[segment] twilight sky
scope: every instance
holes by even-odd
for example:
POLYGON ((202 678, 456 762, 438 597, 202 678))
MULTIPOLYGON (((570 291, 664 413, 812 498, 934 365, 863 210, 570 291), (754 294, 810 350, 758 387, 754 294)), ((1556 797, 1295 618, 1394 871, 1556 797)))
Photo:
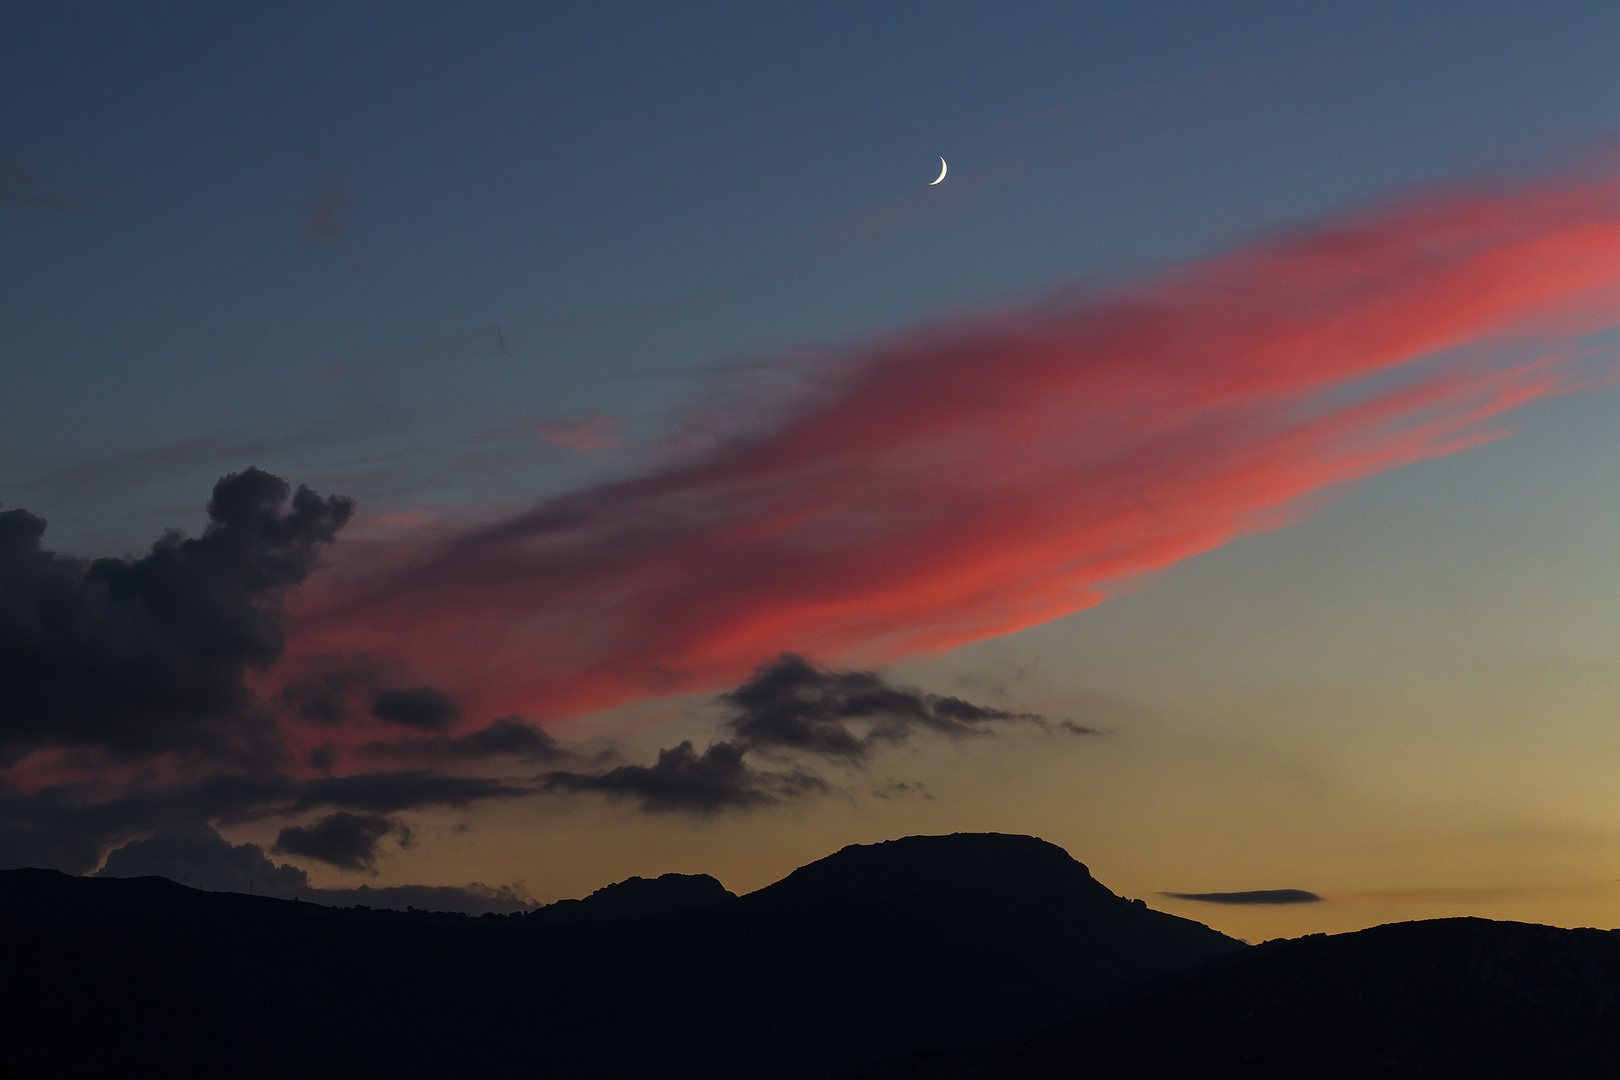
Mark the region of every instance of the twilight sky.
POLYGON ((494 905, 578 895, 635 873, 710 872, 741 893, 843 845, 923 832, 1026 831, 1063 845, 1114 890, 1250 939, 1454 913, 1611 927, 1620 901, 1620 506, 1620 395, 1620 17, 1610 5, 1424 4, 567 5, 8 5, 0 24, 0 275, 0 862, 297 890, 440 886, 439 901, 494 905), (1300 889, 1321 899, 1287 904, 1189 898, 1300 889))

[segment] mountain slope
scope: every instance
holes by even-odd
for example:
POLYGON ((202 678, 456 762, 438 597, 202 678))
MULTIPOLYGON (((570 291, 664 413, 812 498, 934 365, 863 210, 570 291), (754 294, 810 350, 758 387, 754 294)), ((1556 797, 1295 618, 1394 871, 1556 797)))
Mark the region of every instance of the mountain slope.
POLYGON ((709 874, 689 875, 669 873, 654 879, 645 879, 638 876, 599 889, 583 899, 562 900, 527 913, 525 917, 532 925, 556 926, 581 922, 612 922, 632 920, 704 907, 735 899, 735 895, 709 874))
MULTIPOLYGON (((1199 923, 1160 913, 1114 895, 1062 849, 1035 838, 992 834, 954 834, 848 847, 736 902, 695 912, 682 924, 685 940, 650 966, 680 974, 664 984, 666 994, 720 1006, 729 1035, 709 1052, 709 1067, 736 1076, 817 1076, 843 1065, 896 1052, 901 1045, 946 1046, 1032 1029, 1129 988, 1245 947, 1199 923)), ((621 957, 610 944, 596 952, 597 967, 623 977, 647 969, 640 958, 621 957)), ((691 1022, 715 1024, 694 1014, 691 1022)))
POLYGON ((0 872, 0 1055, 20 1076, 442 1077, 522 1070, 571 1077, 818 1077, 878 1056, 991 1039, 1055 1019, 1110 993, 1243 947, 1209 929, 1113 896, 1062 850, 1025 836, 921 837, 842 851, 742 899, 637 919, 550 926, 532 916, 460 916, 328 908, 260 897, 198 892, 160 879, 81 879, 46 871, 0 872))
POLYGON ((1620 931, 1576 930, 1463 918, 1386 925, 1355 933, 1272 942, 1234 956, 1225 964, 1139 999, 1094 1012, 1040 1034, 978 1049, 930 1054, 851 1071, 850 1080, 1044 1080, 1060 1077, 1115 1078, 1404 1078, 1465 1076, 1473 1078, 1620 1077, 1620 931))
POLYGON ((1113 894, 1061 848, 1032 837, 956 833, 848 847, 742 899, 725 916, 731 934, 794 959, 779 966, 755 1011, 819 1004, 827 1040, 849 1040, 849 1057, 873 1056, 905 1039, 947 1046, 966 1041, 966 1032, 1022 1031, 1073 1012, 1077 1007, 1244 947, 1196 922, 1161 913, 1113 894))

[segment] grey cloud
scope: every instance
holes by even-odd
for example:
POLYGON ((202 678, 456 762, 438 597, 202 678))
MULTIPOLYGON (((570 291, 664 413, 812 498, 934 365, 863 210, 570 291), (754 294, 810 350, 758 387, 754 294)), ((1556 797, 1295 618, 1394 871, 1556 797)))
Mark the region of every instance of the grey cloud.
MULTIPOLYGON (((310 826, 290 826, 279 831, 274 849, 276 852, 309 857, 343 869, 356 870, 373 868, 380 851, 381 839, 403 828, 398 821, 381 814, 357 814, 346 811, 340 811, 324 817, 310 826)), ((408 845, 409 831, 404 834, 408 845)))
POLYGON ((0 779, 0 867, 41 866, 82 874, 95 868, 109 849, 145 834, 193 829, 215 822, 234 823, 325 809, 380 816, 430 806, 466 806, 485 799, 522 797, 537 789, 492 779, 457 777, 424 769, 316 778, 302 782, 278 773, 217 773, 186 785, 154 785, 111 791, 104 785, 87 782, 53 785, 26 794, 0 779))
POLYGON ((187 786, 156 785, 131 792, 108 793, 103 786, 84 782, 54 785, 26 794, 0 781, 0 867, 41 866, 82 874, 97 866, 106 850, 139 834, 156 830, 188 828, 207 821, 241 817, 293 798, 297 786, 290 778, 274 774, 221 774, 212 775, 187 786))
MULTIPOLYGON (((690 741, 660 751, 656 765, 625 765, 597 774, 558 770, 538 778, 548 791, 592 792, 638 801, 643 811, 713 813, 721 810, 753 808, 832 790, 824 778, 800 769, 773 772, 754 768, 745 757, 752 752, 778 755, 796 753, 852 763, 864 761, 878 746, 904 743, 920 731, 959 737, 984 733, 991 723, 1024 722, 1048 726, 1040 715, 983 707, 958 698, 894 687, 875 672, 822 670, 792 653, 760 666, 749 681, 717 698, 733 712, 726 724, 733 737, 712 744, 700 754, 690 741), (849 721, 863 722, 864 732, 853 730, 849 721)), ((904 784, 875 791, 879 798, 918 792, 904 784)))
POLYGON ((356 717, 362 712, 385 722, 426 732, 444 732, 462 722, 463 714, 444 691, 432 686, 391 686, 382 665, 366 654, 334 654, 305 660, 299 677, 286 682, 274 701, 283 715, 316 725, 336 726, 356 717))
POLYGON ((462 717, 460 710, 440 691, 432 687, 420 687, 380 690, 373 696, 369 710, 373 716, 391 723, 426 731, 444 731, 458 723, 462 717))
POLYGON ((735 712, 727 724, 738 743, 750 749, 797 751, 825 757, 857 760, 867 757, 877 745, 906 743, 915 732, 926 731, 957 737, 982 734, 990 723, 1025 722, 1046 726, 1043 716, 980 706, 961 699, 892 686, 874 671, 832 671, 816 667, 798 655, 787 653, 755 670, 753 679, 718 698, 735 712), (866 721, 865 735, 852 731, 849 721, 866 721))
POLYGON ((354 713, 353 699, 360 696, 368 696, 375 692, 376 675, 368 659, 361 657, 347 660, 310 673, 283 685, 276 697, 276 702, 283 712, 307 723, 325 726, 336 726, 350 719, 354 713))
POLYGON ((800 771, 768 772, 754 770, 744 760, 745 748, 733 742, 717 742, 699 754, 689 740, 673 748, 661 750, 655 766, 623 765, 598 775, 556 770, 540 778, 543 788, 553 791, 592 792, 638 801, 643 812, 685 811, 706 814, 725 809, 743 809, 772 804, 784 798, 825 792, 830 789, 823 779, 800 771))
POLYGON ((0 511, 0 756, 16 757, 42 745, 79 745, 134 755, 185 747, 218 756, 270 738, 268 722, 247 711, 252 699, 242 682, 248 670, 268 668, 282 653, 283 596, 307 577, 353 512, 352 500, 320 497, 303 486, 293 493, 282 479, 252 468, 220 479, 207 506, 209 523, 201 537, 189 539, 171 530, 139 558, 84 561, 57 556, 40 546, 47 522, 23 510, 0 511))
POLYGON ((533 899, 516 886, 490 887, 477 882, 464 886, 403 885, 378 888, 364 885, 351 889, 324 889, 311 886, 306 871, 290 863, 274 863, 257 843, 232 844, 209 826, 191 826, 133 841, 111 852, 96 876, 109 877, 161 876, 198 889, 255 894, 335 906, 361 906, 402 911, 411 906, 423 910, 502 914, 530 910, 535 906, 533 899))
POLYGON ((293 896, 310 889, 307 873, 295 865, 274 863, 257 844, 232 845, 213 828, 199 824, 166 831, 149 838, 132 841, 110 852, 96 876, 122 878, 159 875, 197 889, 281 896, 293 896))
POLYGON ((337 749, 334 741, 329 740, 325 743, 306 752, 306 760, 310 766, 323 772, 329 772, 335 764, 337 759, 337 749))
POLYGON ((931 800, 934 798, 920 781, 904 782, 890 781, 884 785, 874 789, 870 793, 873 797, 882 799, 918 797, 931 800))

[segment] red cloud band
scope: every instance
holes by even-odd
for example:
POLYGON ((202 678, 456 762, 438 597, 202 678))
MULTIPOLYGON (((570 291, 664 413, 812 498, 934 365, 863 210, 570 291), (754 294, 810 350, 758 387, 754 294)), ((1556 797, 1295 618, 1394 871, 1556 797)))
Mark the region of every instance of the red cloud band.
POLYGON ((583 490, 417 553, 413 562, 311 599, 297 622, 299 651, 362 650, 398 661, 495 709, 558 717, 659 693, 715 688, 784 649, 867 664, 950 647, 1050 620, 1097 603, 1111 583, 1161 569, 1248 532, 1278 527, 1339 484, 1494 437, 1481 423, 1525 402, 1589 385, 1572 358, 1582 336, 1620 321, 1620 181, 1609 179, 1430 195, 1196 263, 1103 295, 1081 294, 898 335, 829 364, 818 391, 772 431, 637 479, 583 490))

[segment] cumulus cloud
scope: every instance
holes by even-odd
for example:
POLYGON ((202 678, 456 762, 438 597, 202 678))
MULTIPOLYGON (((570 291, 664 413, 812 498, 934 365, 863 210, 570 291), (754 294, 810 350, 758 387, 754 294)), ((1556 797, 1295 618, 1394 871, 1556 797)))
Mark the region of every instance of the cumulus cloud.
POLYGON ((221 772, 184 784, 138 783, 111 789, 101 781, 78 781, 53 784, 25 792, 0 779, 0 868, 31 866, 56 868, 71 873, 85 873, 97 867, 108 848, 147 832, 195 827, 200 823, 249 815, 268 807, 287 804, 297 792, 297 781, 280 774, 234 774, 221 772))
POLYGON ((958 737, 986 734, 988 723, 1025 722, 1046 726, 1041 715, 979 706, 958 698, 895 687, 873 671, 834 671, 816 667, 799 655, 788 653, 756 669, 752 679, 718 698, 735 713, 726 723, 740 745, 753 749, 798 751, 816 755, 854 760, 868 756, 876 745, 905 743, 918 730, 958 737), (864 735, 851 730, 850 721, 865 722, 864 735))
POLYGON ((188 782, 163 783, 140 779, 118 788, 96 781, 74 781, 23 791, 0 778, 0 868, 43 866, 80 874, 94 869, 108 850, 146 834, 191 830, 218 822, 242 822, 331 810, 373 817, 432 807, 466 807, 485 800, 516 798, 537 793, 538 786, 477 777, 461 777, 425 769, 300 779, 280 773, 216 773, 188 782))
POLYGON ((45 744, 70 744, 135 755, 181 747, 221 754, 241 740, 220 725, 224 718, 243 722, 251 696, 243 683, 246 673, 273 665, 283 650, 284 596, 307 578, 354 510, 350 499, 320 496, 255 468, 221 478, 207 506, 209 522, 201 536, 188 539, 171 530, 137 559, 102 558, 89 562, 56 555, 41 546, 47 522, 21 509, 0 512, 0 754, 15 758, 45 744))
MULTIPOLYGON (((690 740, 660 752, 655 763, 591 769, 553 769, 531 779, 457 775, 437 766, 441 763, 510 760, 558 763, 573 757, 540 728, 521 717, 503 717, 463 736, 439 733, 361 744, 353 753, 420 766, 300 777, 278 771, 218 772, 188 782, 139 779, 121 787, 90 780, 47 785, 24 793, 0 779, 0 866, 43 865, 81 873, 94 868, 109 848, 125 851, 111 866, 124 873, 136 858, 203 850, 215 825, 326 814, 314 823, 289 824, 278 834, 277 851, 349 869, 371 869, 389 835, 409 847, 410 833, 396 815, 413 810, 462 807, 541 794, 590 794, 633 801, 645 812, 711 813, 755 809, 831 791, 833 786, 801 759, 860 766, 878 749, 927 733, 959 738, 1014 721, 1046 725, 1038 715, 990 708, 955 698, 892 686, 875 672, 825 670, 791 654, 757 668, 753 678, 717 700, 728 711, 721 728, 729 735, 700 751, 690 740), (761 767, 749 755, 779 759, 776 767, 761 767)), ((330 769, 336 756, 330 741, 305 756, 317 768, 330 769)), ((926 794, 915 784, 890 784, 878 796, 926 794)), ((370 700, 370 676, 342 684, 370 700)), ((236 852, 230 865, 254 866, 250 853, 236 852)), ((211 864, 218 875, 229 862, 220 854, 211 864)))
POLYGON ((557 770, 540 777, 542 786, 548 791, 595 792, 612 797, 636 800, 644 812, 680 811, 707 814, 726 809, 743 809, 772 804, 788 798, 826 792, 830 786, 819 777, 799 770, 780 772, 754 770, 744 759, 745 748, 733 742, 716 742, 699 754, 689 740, 673 748, 661 750, 655 766, 622 765, 599 775, 557 770))
POLYGON ((1177 899, 1226 905, 1284 905, 1321 902, 1322 897, 1312 892, 1295 889, 1276 889, 1233 892, 1189 893, 1164 892, 1159 895, 1177 899))
POLYGON ((317 668, 301 677, 284 683, 276 696, 277 703, 284 713, 310 724, 336 726, 350 719, 356 714, 355 699, 361 696, 369 697, 377 692, 375 665, 362 656, 335 664, 309 665, 317 668))
POLYGON ((96 876, 122 878, 159 875, 197 889, 254 894, 338 906, 362 906, 398 910, 414 907, 422 910, 504 914, 532 909, 536 904, 528 894, 514 885, 491 887, 478 882, 463 886, 437 886, 415 885, 330 889, 313 887, 305 870, 289 863, 274 863, 257 843, 232 844, 211 827, 199 825, 159 833, 151 837, 132 841, 111 852, 96 876))
POLYGON ((384 678, 396 672, 357 654, 301 666, 302 675, 262 700, 255 693, 283 652, 286 595, 307 579, 354 511, 350 499, 321 496, 253 467, 220 479, 207 505, 208 525, 198 538, 169 532, 138 557, 85 560, 57 555, 42 546, 46 522, 22 509, 0 512, 0 764, 0 866, 39 865, 86 873, 111 849, 124 850, 118 863, 205 843, 214 824, 332 811, 314 825, 292 825, 282 836, 282 850, 347 866, 369 866, 382 835, 409 836, 392 814, 422 807, 453 807, 534 793, 534 784, 451 775, 435 767, 441 760, 476 761, 499 757, 551 761, 565 755, 552 739, 522 718, 504 717, 460 737, 448 732, 464 719, 458 705, 437 688, 384 678), (406 728, 413 736, 372 746, 379 756, 407 759, 417 768, 308 777, 289 773, 304 765, 329 774, 365 728, 406 728), (336 730, 313 748, 286 722, 336 730), (106 769, 109 764, 144 763, 134 775, 106 769), (14 766, 35 751, 51 751, 32 758, 21 773, 14 766))
MULTIPOLYGON (((829 781, 801 764, 767 769, 749 761, 749 754, 861 764, 877 749, 925 733, 962 738, 1008 722, 1046 723, 1036 714, 989 708, 956 698, 893 686, 875 672, 825 670, 791 654, 759 667, 752 679, 717 699, 729 713, 721 726, 731 735, 699 751, 690 740, 661 751, 652 765, 622 764, 606 770, 554 769, 530 780, 457 775, 432 766, 296 778, 281 772, 217 773, 190 783, 138 783, 115 791, 90 781, 51 785, 26 793, 0 784, 0 866, 47 865, 84 873, 112 846, 134 842, 143 834, 161 833, 168 848, 197 841, 213 824, 329 812, 313 825, 289 825, 278 835, 277 850, 349 869, 373 868, 383 839, 395 834, 407 846, 410 836, 395 814, 424 808, 453 807, 551 793, 593 794, 634 801, 646 812, 710 813, 759 808, 832 791, 829 781)), ((572 756, 541 729, 521 717, 504 717, 465 735, 436 734, 361 744, 355 752, 364 757, 431 763, 499 759, 557 762, 572 756)), ((329 742, 309 752, 311 763, 329 769, 335 755, 329 742)), ((877 795, 922 794, 918 785, 891 784, 877 795)), ((345 695, 356 686, 369 696, 369 683, 344 676, 341 681, 345 695)), ((118 865, 149 849, 135 847, 118 865)))
MULTIPOLYGON (((594 792, 638 801, 643 811, 713 813, 719 810, 756 808, 832 790, 826 779, 803 768, 761 770, 747 762, 748 753, 778 757, 798 755, 852 764, 864 761, 879 747, 906 743, 916 733, 934 733, 956 738, 987 733, 992 723, 1025 722, 1047 727, 1046 720, 1037 714, 989 708, 956 698, 893 686, 875 671, 827 671, 792 653, 757 667, 751 680, 717 698, 731 713, 724 725, 733 737, 713 743, 700 754, 689 740, 660 752, 655 766, 623 765, 598 774, 558 770, 540 777, 547 791, 594 792)), ((921 785, 891 784, 872 793, 878 797, 921 793, 921 785)))
MULTIPOLYGON (((274 696, 274 704, 283 717, 318 726, 340 726, 365 717, 423 732, 446 732, 466 720, 462 710, 443 690, 432 686, 398 686, 383 666, 366 654, 324 656, 303 661, 296 676, 288 676, 274 696)), ((418 739, 418 748, 429 744, 418 739)))
POLYGON ((425 731, 443 731, 453 726, 461 720, 461 712, 444 693, 434 688, 425 686, 378 691, 371 701, 370 711, 374 717, 392 723, 425 731))
MULTIPOLYGON (((355 814, 344 810, 326 816, 309 826, 290 826, 279 831, 274 849, 276 852, 309 857, 346 870, 374 869, 383 837, 401 831, 403 825, 395 819, 379 814, 355 814)), ((408 847, 410 835, 407 830, 404 838, 408 847)))
POLYGON ((110 852, 96 876, 123 878, 158 875, 201 890, 248 893, 286 897, 309 890, 308 873, 293 864, 273 862, 257 844, 232 845, 213 828, 199 824, 163 832, 151 837, 132 841, 110 852))
POLYGON ((1018 630, 1097 604, 1124 580, 1155 572, 1247 533, 1287 526, 1350 482, 1419 460, 1460 451, 1504 432, 1495 420, 1520 405, 1613 378, 1610 354, 1593 355, 1585 337, 1620 320, 1620 180, 1586 177, 1468 191, 1457 187, 1323 222, 1107 291, 1067 289, 1033 303, 928 325, 828 355, 793 402, 697 456, 550 500, 506 520, 405 551, 302 605, 298 622, 310 651, 363 651, 404 663, 427 683, 477 694, 484 709, 548 719, 665 693, 711 690, 742 680, 761 654, 794 652, 867 667, 1018 630))

